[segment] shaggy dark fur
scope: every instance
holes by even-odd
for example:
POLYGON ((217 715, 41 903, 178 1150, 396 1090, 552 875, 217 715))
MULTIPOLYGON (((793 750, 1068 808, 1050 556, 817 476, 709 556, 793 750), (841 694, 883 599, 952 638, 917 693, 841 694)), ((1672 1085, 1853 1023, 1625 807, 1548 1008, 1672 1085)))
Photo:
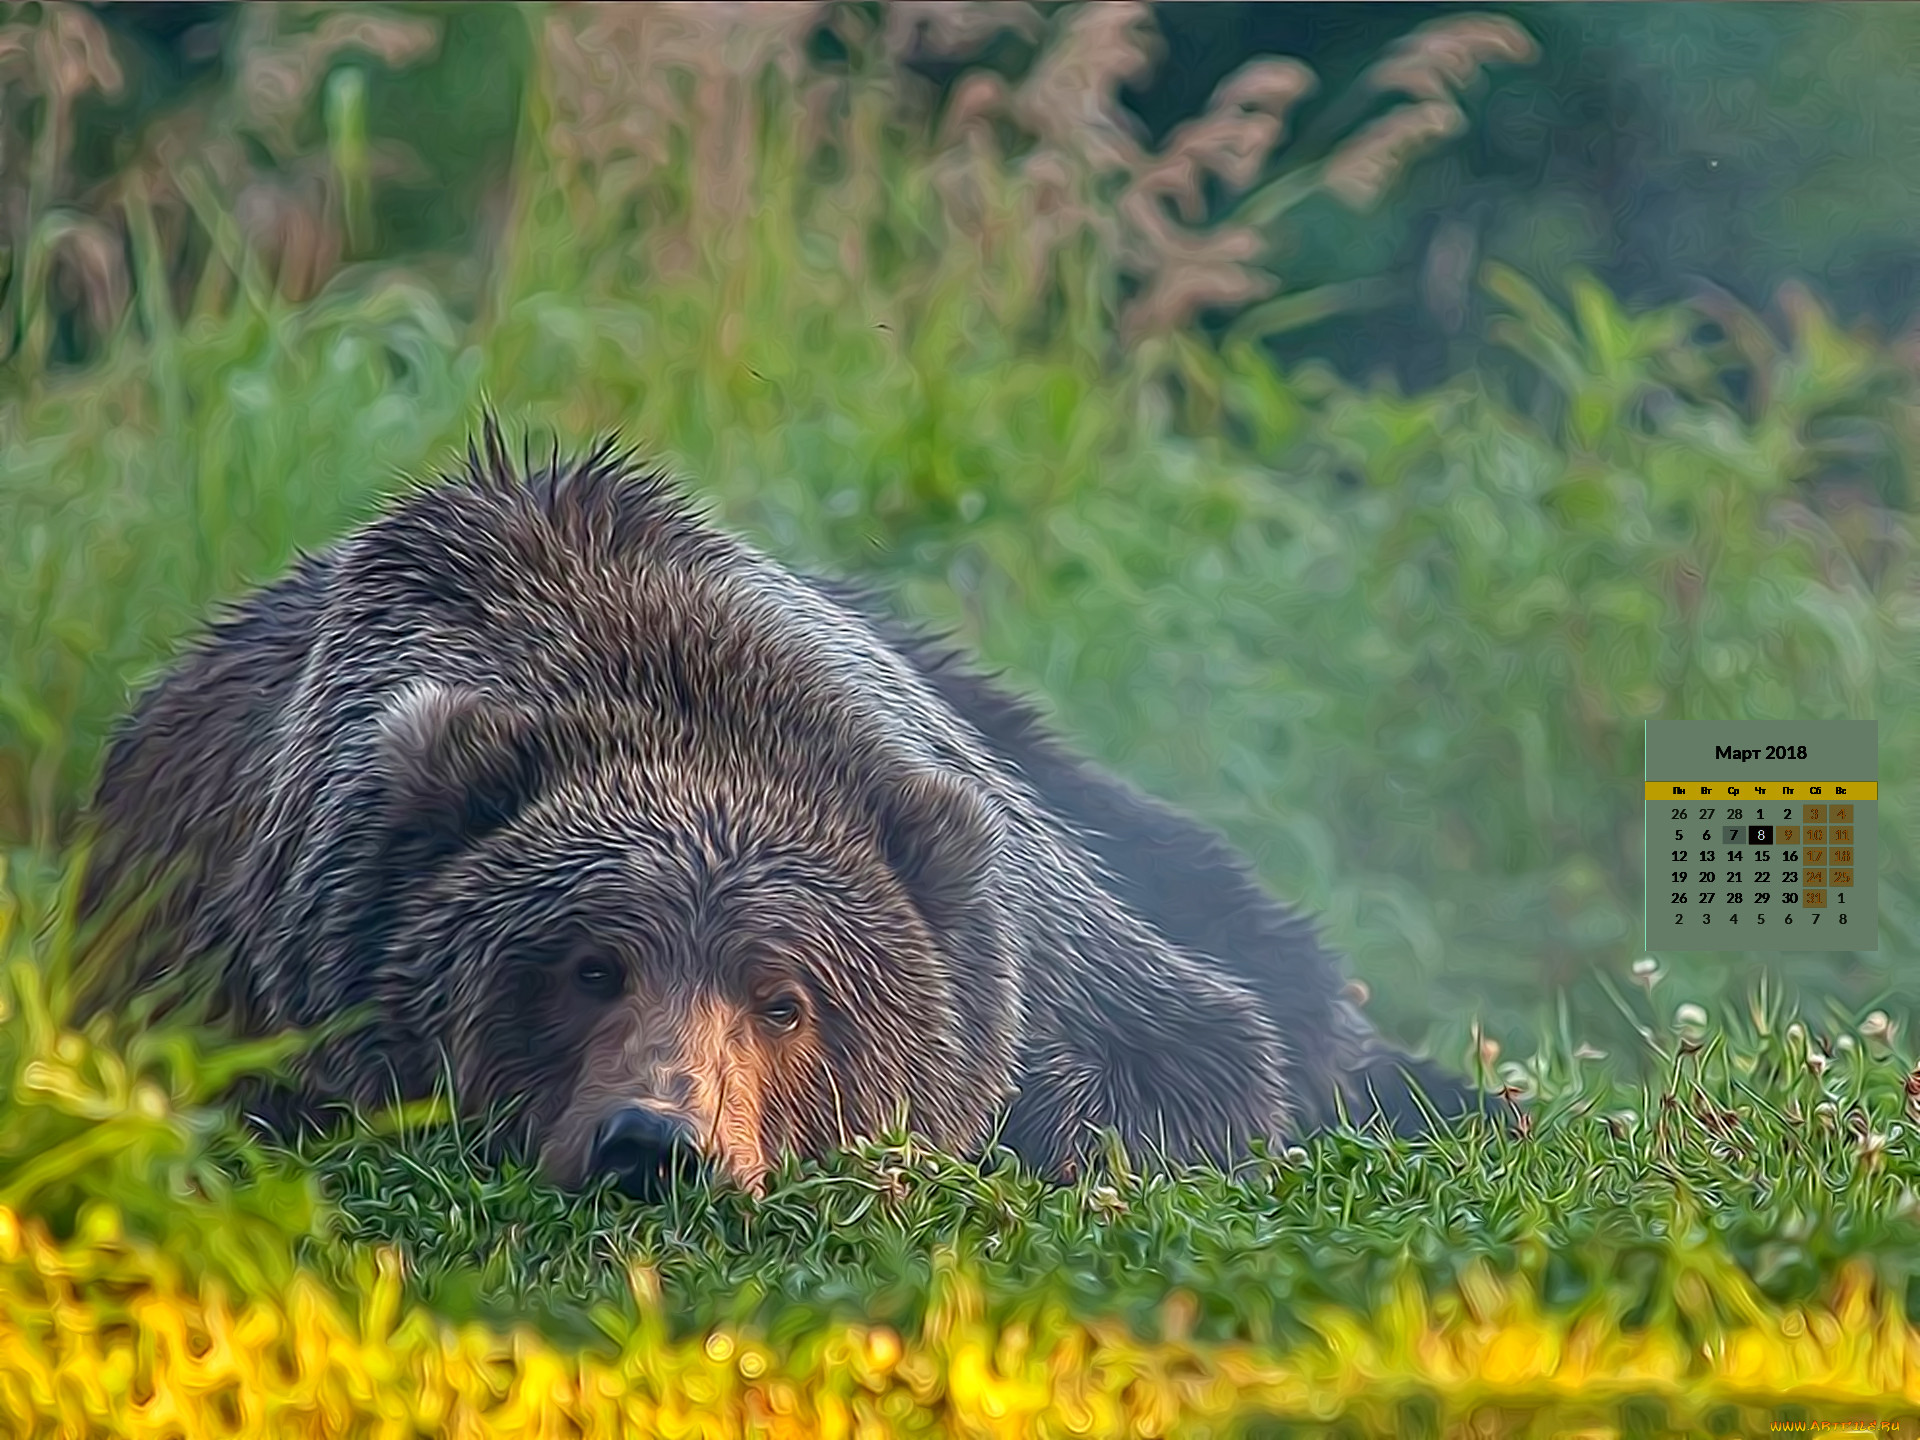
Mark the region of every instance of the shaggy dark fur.
POLYGON ((998 760, 1025 779, 1104 867, 1107 887, 1171 941, 1253 988, 1279 1026, 1299 1072, 1336 1081, 1299 1088, 1297 1121, 1315 1129, 1346 1117, 1362 1124, 1380 1117, 1402 1134, 1425 1129, 1429 1108, 1445 1119, 1486 1108, 1480 1096, 1433 1066, 1382 1043, 1346 997, 1336 957, 1325 949, 1310 918, 1284 905, 1268 893, 1224 837, 1074 754, 1047 731, 1036 710, 970 669, 960 652, 938 646, 888 614, 878 598, 860 588, 828 582, 828 591, 871 618, 882 637, 908 658, 941 698, 978 731, 998 760))
POLYGON ((1307 922, 1270 898, 1220 838, 1070 754, 1042 731, 1033 712, 847 592, 801 578, 700 522, 663 484, 606 447, 575 463, 514 467, 490 423, 464 474, 414 493, 360 532, 245 602, 147 694, 110 749, 95 803, 98 843, 84 904, 95 912, 164 866, 175 870, 132 963, 94 1000, 108 1004, 186 964, 210 974, 222 1013, 245 1034, 318 1024, 370 1004, 370 1022, 317 1049, 298 1073, 302 1098, 367 1104, 428 1092, 445 1069, 469 1112, 517 1101, 519 1134, 563 1184, 611 1168, 642 1190, 691 1153, 756 1187, 779 1152, 819 1153, 902 1120, 939 1147, 966 1152, 998 1136, 1043 1171, 1073 1173, 1111 1127, 1141 1159, 1218 1160, 1328 1121, 1336 1104, 1417 1128, 1404 1071, 1448 1114, 1474 1103, 1464 1088, 1385 1046, 1340 992, 1337 968, 1307 922))

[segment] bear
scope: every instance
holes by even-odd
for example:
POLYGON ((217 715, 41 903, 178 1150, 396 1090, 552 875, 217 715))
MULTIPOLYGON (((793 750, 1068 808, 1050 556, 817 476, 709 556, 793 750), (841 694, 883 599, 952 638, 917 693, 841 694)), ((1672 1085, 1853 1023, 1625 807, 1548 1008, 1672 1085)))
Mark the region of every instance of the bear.
POLYGON ((815 1158, 898 1128, 966 1157, 1000 1144, 1041 1174, 1070 1180, 1120 1146, 1140 1164, 1227 1164, 1348 1116, 1410 1133, 1481 1105, 1474 1090, 1386 1043, 1342 991, 1338 964, 1309 920, 1272 897, 1219 835, 1072 752, 1030 706, 855 588, 799 574, 705 520, 666 475, 609 439, 573 458, 513 459, 491 414, 459 467, 401 494, 370 522, 222 614, 140 698, 109 742, 90 807, 83 915, 141 906, 130 944, 83 999, 83 1016, 188 977, 212 996, 211 1016, 244 1036, 317 1029, 320 1039, 293 1061, 284 1115, 426 1097, 447 1081, 463 1114, 510 1116, 504 1137, 564 1188, 604 1179, 641 1198, 701 1169, 757 1193, 784 1154, 815 1158))
POLYGON ((1278 1022, 1301 1071, 1336 1081, 1305 1086, 1295 1098, 1301 1126, 1322 1129, 1342 1119, 1383 1119, 1396 1134, 1419 1133, 1433 1110, 1443 1119, 1488 1112, 1488 1100, 1430 1063, 1381 1043, 1352 1002, 1365 988, 1343 983, 1337 958, 1326 949, 1310 917, 1277 901, 1222 835, 1069 750, 1049 732, 1037 708, 968 668, 965 655, 900 622, 871 590, 828 580, 825 588, 866 615, 953 709, 972 725, 994 755, 1021 774, 1103 865, 1109 889, 1178 945, 1250 986, 1278 1022))

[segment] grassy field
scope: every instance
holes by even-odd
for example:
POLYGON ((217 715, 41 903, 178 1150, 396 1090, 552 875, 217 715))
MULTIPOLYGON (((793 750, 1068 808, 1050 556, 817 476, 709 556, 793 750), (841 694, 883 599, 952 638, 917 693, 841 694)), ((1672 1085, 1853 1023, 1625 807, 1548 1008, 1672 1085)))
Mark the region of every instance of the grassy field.
MULTIPOLYGON (((1356 1433, 1752 1432, 1779 1414, 1885 1419, 1920 1405, 1911 966, 1920 932, 1920 535, 1909 506, 1916 407, 1903 369, 1796 298, 1778 335, 1741 315, 1629 314, 1577 276, 1547 293, 1495 271, 1511 365, 1411 397, 1273 369, 1245 328, 1214 344, 1189 323, 1130 328, 1109 196, 1060 134, 1013 158, 978 136, 936 145, 885 73, 805 84, 745 61, 688 101, 640 90, 654 129, 627 134, 592 105, 593 6, 583 21, 524 11, 535 47, 497 226, 456 265, 382 253, 357 92, 329 87, 317 155, 329 220, 361 247, 310 287, 242 233, 239 204, 190 166, 124 188, 125 304, 73 346, 47 318, 83 227, 52 202, 28 212, 0 387, 0 962, 0 1416, 69 1433, 483 1433, 600 1433, 618 1402, 642 1428, 804 1434, 1206 1433, 1271 1423, 1356 1433), (369 1123, 287 1155, 253 1150, 206 1103, 238 1057, 201 1035, 63 1031, 65 845, 107 726, 208 609, 348 528, 467 434, 482 405, 570 445, 616 425, 672 464, 715 513, 790 561, 875 580, 1010 674, 1092 752, 1221 825, 1350 952, 1383 1026, 1527 1101, 1523 1133, 1484 1126, 1412 1145, 1347 1134, 1222 1175, 1044 1188, 1006 1167, 973 1170, 900 1144, 784 1177, 765 1201, 692 1193, 659 1210, 560 1195, 481 1160, 459 1126, 369 1123), (1674 956, 1638 970, 1641 721, 1710 716, 1879 718, 1884 869, 1878 954, 1674 956), (1070 176, 1049 202, 1036 154, 1070 176), (185 213, 205 253, 172 242, 185 213)), ((693 66, 698 32, 653 39, 693 66)))
POLYGON ((966 1167, 897 1139, 824 1166, 787 1166, 763 1200, 695 1189, 648 1208, 606 1192, 562 1196, 522 1170, 481 1160, 472 1135, 428 1115, 363 1125, 287 1152, 257 1148, 205 1102, 233 1066, 262 1062, 163 1027, 81 1037, 63 1028, 60 906, 5 915, 6 990, 0 1041, 0 1411, 15 1425, 66 1423, 82 1434, 606 1433, 952 1435, 1291 1433, 1751 1433, 1778 1418, 1893 1419, 1920 1399, 1917 1079, 1884 1015, 1826 1036, 1764 1004, 1721 1026, 1692 1006, 1661 1022, 1663 976, 1644 972, 1633 1003, 1658 1082, 1630 1087, 1576 1047, 1535 1062, 1524 1127, 1475 1124, 1416 1143, 1345 1132, 1223 1173, 1138 1177, 1123 1166, 1070 1188, 1043 1186, 1006 1163, 966 1167))

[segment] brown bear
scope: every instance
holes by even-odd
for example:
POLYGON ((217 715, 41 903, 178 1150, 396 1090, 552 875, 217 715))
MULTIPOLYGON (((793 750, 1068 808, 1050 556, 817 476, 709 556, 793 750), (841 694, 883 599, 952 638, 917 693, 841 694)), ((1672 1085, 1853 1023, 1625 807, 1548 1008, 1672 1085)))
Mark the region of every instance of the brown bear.
POLYGON ((784 1152, 813 1156, 900 1125, 949 1152, 977 1153, 996 1139, 1044 1173, 1070 1176, 1099 1154, 1106 1130, 1144 1162, 1221 1162, 1349 1113, 1419 1128, 1410 1075, 1441 1115, 1472 1107, 1469 1090, 1386 1046, 1341 994, 1338 969, 1308 923, 1269 896, 1219 837, 1073 756, 1046 734, 1034 713, 847 590, 799 576, 701 521, 664 481, 607 444, 576 461, 514 464, 490 418, 462 473, 415 490, 366 527, 242 603, 145 695, 109 748, 92 811, 96 842, 82 907, 95 914, 165 877, 128 963, 89 1002, 107 1006, 182 970, 208 979, 220 1014, 247 1035, 365 1016, 297 1062, 296 1097, 366 1106, 428 1094, 444 1076, 466 1113, 514 1112, 511 1132, 563 1186, 609 1174, 635 1194, 703 1161, 753 1190, 784 1152))

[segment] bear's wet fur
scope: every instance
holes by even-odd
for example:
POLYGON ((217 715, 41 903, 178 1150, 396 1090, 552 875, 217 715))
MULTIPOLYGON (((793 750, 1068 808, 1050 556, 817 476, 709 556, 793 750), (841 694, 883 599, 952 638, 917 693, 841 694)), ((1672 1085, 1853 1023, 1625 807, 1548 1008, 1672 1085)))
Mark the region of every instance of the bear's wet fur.
POLYGON ((1070 1176, 1098 1156, 1109 1128, 1138 1162, 1230 1162, 1257 1139, 1273 1145, 1347 1114, 1421 1129, 1409 1075, 1443 1117, 1477 1104, 1468 1088, 1386 1045, 1342 994, 1339 968, 1307 920, 1270 896, 1220 836, 1070 753, 1031 709, 847 588, 800 577, 701 520, 664 480, 607 444, 576 460, 515 464, 490 419, 462 472, 414 490, 370 524, 244 601, 149 690, 110 746, 92 809, 96 843, 82 906, 92 914, 166 873, 140 944, 93 1003, 110 1005, 183 969, 208 977, 219 1016, 246 1035, 367 1016, 297 1064, 299 1101, 367 1106, 428 1093, 446 1075, 468 1113, 515 1107, 515 1136, 564 1185, 612 1168, 641 1189, 690 1156, 755 1189, 781 1152, 817 1155, 900 1124, 958 1154, 1000 1141, 1044 1173, 1070 1176))

